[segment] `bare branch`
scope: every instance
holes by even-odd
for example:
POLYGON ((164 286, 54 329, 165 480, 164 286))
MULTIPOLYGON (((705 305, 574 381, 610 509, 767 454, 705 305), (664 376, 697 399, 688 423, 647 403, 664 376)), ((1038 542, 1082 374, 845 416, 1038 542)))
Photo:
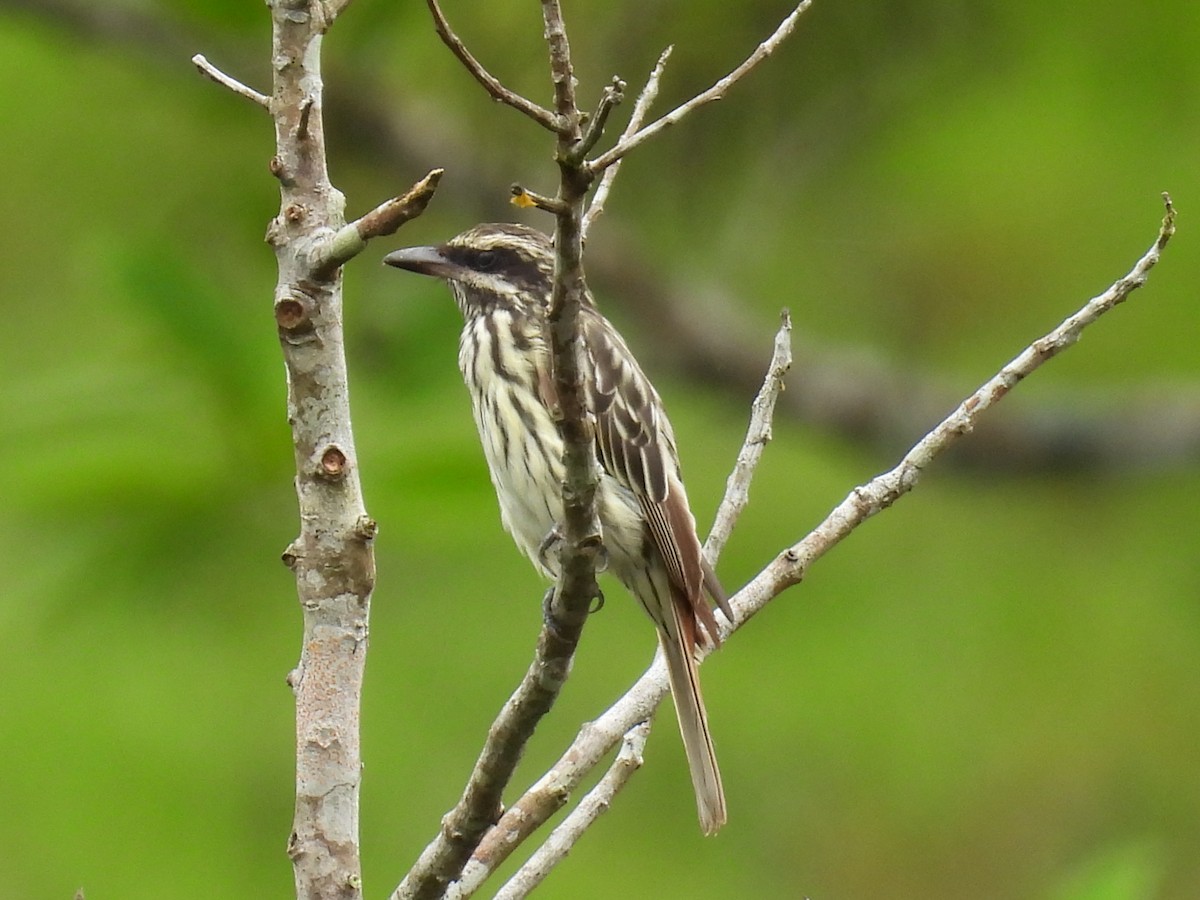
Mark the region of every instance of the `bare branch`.
POLYGON ((319 272, 342 265, 364 250, 370 239, 393 234, 405 223, 421 215, 433 196, 445 170, 439 168, 432 170, 403 195, 390 199, 356 220, 341 227, 321 249, 320 258, 313 264, 319 272))
POLYGON ((612 801, 642 765, 645 745, 651 727, 649 721, 643 721, 624 735, 621 748, 615 760, 597 785, 585 796, 571 813, 550 834, 542 845, 495 895, 496 900, 518 900, 525 897, 542 882, 555 866, 563 860, 586 830, 611 806, 612 801))
POLYGON ((704 546, 704 551, 710 563, 714 565, 748 501, 750 484, 765 447, 772 437, 772 424, 777 398, 784 388, 784 378, 793 363, 790 339, 792 326, 789 312, 785 309, 781 315, 781 325, 775 338, 773 355, 761 389, 752 404, 750 424, 733 470, 728 478, 725 494, 716 514, 713 526, 704 546))
MULTIPOLYGON (((673 45, 669 45, 660 55, 646 83, 636 101, 629 120, 621 136, 621 140, 627 138, 640 128, 653 102, 657 96, 662 75, 667 61, 673 51, 673 45)), ((582 234, 585 241, 592 224, 603 212, 605 203, 622 161, 618 160, 606 168, 596 188, 582 223, 582 234)))
POLYGON ((494 99, 517 110, 552 132, 561 133, 563 126, 560 118, 553 113, 504 86, 499 80, 489 73, 471 53, 450 26, 437 0, 426 0, 433 18, 436 31, 443 42, 468 71, 488 92, 494 99))
POLYGON ((201 54, 196 54, 190 59, 201 73, 216 83, 247 99, 270 111, 270 98, 242 83, 221 71, 212 64, 201 54))
POLYGON ((579 636, 594 598, 600 594, 596 581, 596 559, 602 545, 595 500, 598 481, 594 427, 584 394, 584 376, 579 348, 579 311, 587 292, 580 227, 584 199, 593 179, 572 151, 582 138, 580 113, 576 105, 573 66, 559 0, 542 0, 544 30, 555 94, 555 111, 564 128, 557 134, 556 153, 560 177, 557 197, 553 200, 555 264, 547 321, 553 391, 557 401, 558 426, 563 445, 563 516, 560 525, 563 541, 559 556, 560 576, 554 593, 546 612, 560 634, 579 636))
POLYGON ((1175 230, 1175 210, 1168 194, 1163 194, 1165 212, 1158 236, 1149 250, 1137 261, 1132 270, 1042 338, 1037 339, 969 397, 911 449, 893 469, 854 490, 811 534, 782 553, 746 587, 747 593, 762 582, 770 588, 765 592, 756 589, 751 600, 737 609, 748 617, 783 589, 802 580, 810 565, 868 518, 886 508, 914 487, 923 471, 941 453, 974 428, 979 417, 1031 373, 1077 341, 1083 329, 1093 323, 1143 285, 1175 230))
POLYGON ((778 47, 792 32, 799 18, 811 4, 813 0, 802 0, 792 12, 782 21, 773 34, 760 44, 744 62, 709 88, 630 136, 624 137, 613 147, 588 163, 588 168, 595 174, 610 166, 640 144, 681 120, 684 116, 703 105, 723 98, 728 89, 774 52, 778 47))

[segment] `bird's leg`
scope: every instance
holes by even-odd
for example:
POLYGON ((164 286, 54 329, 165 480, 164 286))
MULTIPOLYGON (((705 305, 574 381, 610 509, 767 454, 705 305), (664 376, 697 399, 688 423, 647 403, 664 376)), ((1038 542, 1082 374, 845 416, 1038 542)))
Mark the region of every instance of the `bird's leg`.
MULTIPOLYGON (((556 574, 561 570, 560 557, 564 536, 562 529, 556 522, 540 542, 536 551, 536 560, 547 573, 556 574)), ((606 546, 597 535, 593 540, 595 547, 595 570, 597 574, 604 572, 608 567, 610 558, 606 546)), ((555 590, 551 588, 543 599, 544 620, 551 625, 550 610, 555 590)), ((597 588, 597 595, 588 614, 598 612, 603 608, 605 601, 604 593, 597 588)))

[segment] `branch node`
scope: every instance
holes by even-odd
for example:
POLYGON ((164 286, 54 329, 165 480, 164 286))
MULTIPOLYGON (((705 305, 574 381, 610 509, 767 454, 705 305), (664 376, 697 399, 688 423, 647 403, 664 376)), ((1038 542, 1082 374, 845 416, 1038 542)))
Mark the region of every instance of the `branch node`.
POLYGON ((303 102, 300 108, 299 116, 295 131, 295 137, 299 140, 304 141, 309 139, 309 128, 311 115, 315 102, 315 98, 311 96, 307 96, 303 102))
POLYGON ((314 326, 311 316, 312 304, 307 298, 299 294, 291 294, 279 298, 274 305, 274 312, 278 328, 292 337, 314 331, 314 326))
POLYGON ((335 444, 331 444, 323 450, 315 473, 318 477, 332 481, 339 480, 345 476, 348 468, 348 460, 344 451, 335 444))
POLYGON ((555 215, 561 215, 569 211, 569 205, 560 199, 538 194, 528 190, 519 184, 515 183, 511 187, 511 204, 520 208, 537 208, 551 213, 555 215))
POLYGON ((284 187, 294 187, 295 181, 288 172, 287 168, 281 156, 277 155, 273 155, 268 164, 269 171, 280 183, 284 187))

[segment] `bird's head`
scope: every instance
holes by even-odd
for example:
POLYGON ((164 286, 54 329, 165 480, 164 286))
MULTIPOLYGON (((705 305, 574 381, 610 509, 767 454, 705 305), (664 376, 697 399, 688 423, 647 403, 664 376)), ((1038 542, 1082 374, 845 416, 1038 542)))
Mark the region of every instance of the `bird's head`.
POLYGON ((550 239, 542 232, 522 225, 498 223, 475 226, 440 246, 416 247, 394 251, 383 259, 387 265, 447 280, 464 314, 468 316, 480 314, 498 303, 520 308, 536 303, 540 311, 548 304, 554 264, 553 248, 550 239))

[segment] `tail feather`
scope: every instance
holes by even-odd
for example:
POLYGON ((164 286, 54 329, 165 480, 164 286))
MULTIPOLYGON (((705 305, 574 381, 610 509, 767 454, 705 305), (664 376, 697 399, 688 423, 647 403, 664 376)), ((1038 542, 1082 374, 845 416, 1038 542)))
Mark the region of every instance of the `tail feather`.
POLYGON ((693 652, 696 643, 695 620, 680 614, 679 604, 673 603, 674 636, 660 632, 660 642, 664 650, 674 704, 695 793, 701 827, 706 835, 715 834, 726 821, 726 806, 721 778, 709 729, 693 652))

